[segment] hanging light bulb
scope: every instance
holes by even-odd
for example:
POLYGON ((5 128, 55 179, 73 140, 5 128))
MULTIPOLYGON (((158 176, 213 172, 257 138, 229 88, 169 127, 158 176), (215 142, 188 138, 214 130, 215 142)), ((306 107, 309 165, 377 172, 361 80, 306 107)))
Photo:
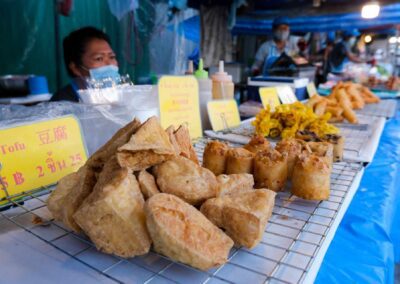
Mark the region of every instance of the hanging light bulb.
POLYGON ((364 42, 367 43, 371 43, 372 41, 372 36, 370 35, 366 35, 364 39, 364 42))
POLYGON ((380 6, 378 2, 369 2, 362 7, 361 14, 362 18, 368 19, 372 19, 378 17, 380 12, 380 6))

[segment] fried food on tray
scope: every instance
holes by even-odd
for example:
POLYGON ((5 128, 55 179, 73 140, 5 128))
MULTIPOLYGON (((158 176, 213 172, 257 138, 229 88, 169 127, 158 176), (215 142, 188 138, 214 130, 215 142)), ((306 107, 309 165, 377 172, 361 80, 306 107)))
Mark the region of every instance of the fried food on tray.
POLYGON ((215 175, 209 170, 198 165, 189 159, 180 156, 176 156, 171 159, 155 167, 154 170, 157 184, 161 192, 173 194, 181 198, 185 201, 193 205, 199 205, 207 199, 215 197, 216 195, 218 184, 215 175))
POLYGON ((68 175, 61 179, 47 201, 47 207, 55 219, 61 221, 69 228, 76 232, 81 230, 79 226, 74 220, 73 216, 83 202, 92 191, 96 181, 95 172, 86 164, 76 172, 68 175))
POLYGON ((237 245, 240 245, 250 249, 255 247, 261 240, 267 223, 272 213, 276 193, 267 189, 255 189, 242 191, 208 200, 201 206, 201 212, 216 225, 224 229, 227 235, 231 237, 237 245))
POLYGON ((140 172, 138 176, 138 180, 140 187, 140 189, 145 199, 146 200, 152 196, 156 194, 160 193, 156 184, 156 182, 154 176, 149 173, 145 170, 140 171, 140 172))
POLYGON ((100 251, 116 255, 124 258, 145 254, 150 250, 151 241, 145 223, 144 200, 135 177, 128 168, 120 168, 115 158, 105 164, 103 171, 100 173, 99 180, 90 196, 83 202, 81 206, 74 215, 74 219, 93 242, 100 251))
POLYGON ((167 133, 169 140, 173 147, 175 151, 176 155, 180 155, 181 151, 181 149, 177 141, 176 142, 175 134, 174 136, 175 129, 173 125, 171 125, 164 131, 167 133))
POLYGON ((161 163, 175 155, 175 151, 173 146, 169 140, 168 136, 159 123, 156 117, 151 117, 145 123, 144 122, 134 135, 130 138, 129 142, 118 148, 117 158, 121 167, 127 167, 133 171, 139 171, 161 163))
MULTIPOLYGON (((372 103, 376 103, 381 100, 367 88, 361 85, 350 82, 338 82, 336 86, 332 90, 331 94, 327 97, 323 97, 316 95, 310 98, 306 105, 313 109, 318 116, 321 116, 327 113, 332 114, 328 122, 341 122, 345 119, 352 123, 358 123, 358 120, 354 111, 356 109, 362 109, 367 104, 372 103)), ((326 134, 332 134, 331 132, 326 134)))
POLYGON ((341 136, 333 134, 334 135, 327 135, 322 139, 332 144, 333 146, 333 161, 335 162, 342 161, 343 159, 344 144, 344 140, 343 136, 341 136))
POLYGON ((252 174, 242 173, 243 174, 220 175, 217 177, 218 187, 217 192, 217 196, 221 196, 235 193, 246 190, 250 190, 253 189, 254 183, 254 179, 252 174))
POLYGON ((232 148, 228 150, 226 164, 226 169, 224 173, 229 174, 252 173, 253 169, 253 160, 254 154, 251 152, 243 148, 232 148))
POLYGON ((328 157, 332 158, 333 156, 333 146, 331 143, 327 142, 315 142, 311 141, 304 144, 304 148, 308 150, 311 153, 313 153, 321 157, 328 157))
POLYGON ((193 146, 191 140, 188 128, 184 125, 182 124, 174 133, 175 138, 180 148, 180 155, 187 158, 191 160, 197 164, 199 164, 198 158, 193 146))
POLYGON ((256 153, 259 151, 265 150, 269 148, 270 146, 270 144, 268 140, 264 137, 261 135, 254 135, 251 139, 248 144, 244 145, 243 148, 255 154, 256 153))
POLYGON ((317 135, 322 136, 328 134, 335 134, 340 131, 334 126, 328 123, 331 114, 325 114, 321 116, 317 116, 313 111, 313 109, 304 105, 300 102, 296 102, 292 104, 285 104, 277 106, 274 112, 271 112, 269 106, 258 113, 256 119, 251 123, 255 126, 256 134, 272 137, 291 138, 295 137, 297 131, 307 130, 315 132, 317 135))
POLYGON ((181 262, 202 270, 206 270, 224 264, 233 245, 233 241, 229 237, 213 224, 199 211, 194 207, 188 204, 181 199, 173 195, 162 193, 154 196, 147 200, 145 207, 147 226, 153 242, 155 251, 164 255, 175 261, 181 262))
POLYGON ((301 154, 304 142, 303 141, 298 139, 291 138, 289 139, 284 139, 278 142, 276 145, 275 149, 287 158, 288 174, 288 178, 290 179, 292 175, 293 169, 298 155, 301 154))
POLYGON ((291 193, 302 198, 312 200, 325 200, 329 198, 330 190, 330 182, 331 166, 328 159, 316 155, 305 152, 303 152, 298 158, 293 171, 292 180, 291 193))
POLYGON ((141 124, 139 120, 135 118, 132 122, 129 123, 125 126, 117 131, 110 140, 109 140, 88 159, 87 164, 92 168, 100 172, 103 166, 117 150, 120 147, 128 142, 133 134, 138 130, 141 124))
POLYGON ((228 145, 225 143, 217 141, 210 141, 212 142, 208 142, 204 150, 203 157, 203 167, 204 167, 210 170, 217 176, 225 173, 226 161, 227 157, 227 153, 229 149, 228 145))
POLYGON ((288 173, 288 168, 286 156, 283 155, 274 149, 269 149, 257 153, 254 159, 254 177, 256 185, 256 188, 267 188, 276 192, 281 190, 284 186, 287 179, 288 173))

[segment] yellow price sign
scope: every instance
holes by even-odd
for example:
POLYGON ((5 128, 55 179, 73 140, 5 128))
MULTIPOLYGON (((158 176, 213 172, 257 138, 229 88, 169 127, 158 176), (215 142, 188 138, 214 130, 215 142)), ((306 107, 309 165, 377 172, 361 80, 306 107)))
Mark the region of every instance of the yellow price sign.
POLYGON ((315 84, 312 82, 308 84, 307 87, 307 92, 310 98, 313 96, 318 94, 315 84))
POLYGON ((233 100, 224 100, 212 101, 208 102, 207 107, 208 112, 213 131, 218 131, 229 128, 238 126, 241 122, 238 107, 236 101, 232 99, 233 100))
POLYGON ((158 88, 159 92, 160 120, 163 127, 166 128, 171 125, 179 126, 181 124, 187 123, 191 138, 197 138, 202 136, 202 131, 199 104, 199 99, 198 82, 193 76, 165 76, 160 79, 158 88))
MULTIPOLYGON (((23 192, 36 189, 53 184, 66 175, 77 170, 84 164, 87 159, 87 154, 85 145, 82 137, 80 125, 76 117, 71 115, 55 119, 37 122, 0 129, 0 160, 2 167, 0 174, 10 196, 23 192)), ((4 191, 0 189, 0 199, 6 196, 4 191)))
POLYGON ((259 90, 261 101, 265 109, 268 104, 270 106, 272 111, 274 111, 276 107, 280 105, 280 101, 278 95, 277 89, 274 87, 263 87, 259 89, 259 90))

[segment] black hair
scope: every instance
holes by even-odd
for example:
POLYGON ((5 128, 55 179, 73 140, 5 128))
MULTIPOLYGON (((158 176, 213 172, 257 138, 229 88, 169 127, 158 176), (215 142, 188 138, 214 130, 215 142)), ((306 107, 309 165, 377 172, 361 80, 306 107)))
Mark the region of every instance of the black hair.
POLYGON ((75 76, 69 66, 71 62, 79 66, 82 65, 82 57, 86 50, 87 44, 94 39, 98 39, 103 40, 110 44, 110 40, 108 36, 103 32, 97 28, 88 26, 81 28, 70 33, 63 41, 63 48, 64 62, 66 66, 68 74, 72 77, 75 76))

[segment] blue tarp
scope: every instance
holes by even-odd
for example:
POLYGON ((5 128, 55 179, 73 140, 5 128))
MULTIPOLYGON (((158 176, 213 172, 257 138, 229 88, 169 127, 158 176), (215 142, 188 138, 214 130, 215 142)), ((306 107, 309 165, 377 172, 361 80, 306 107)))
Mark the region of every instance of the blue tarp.
POLYGON ((359 188, 350 205, 325 256, 315 283, 394 283, 394 263, 400 262, 400 125, 400 109, 398 104, 397 116, 386 123, 376 155, 373 161, 366 169, 359 188))
MULTIPOLYGON (((380 15, 374 19, 363 19, 360 12, 356 13, 334 14, 315 16, 305 16, 288 19, 293 32, 323 32, 350 29, 368 29, 376 27, 399 24, 400 20, 400 4, 392 4, 381 8, 380 15)), ((252 17, 238 17, 233 32, 236 34, 267 34, 271 33, 273 19, 259 19, 252 17)))

